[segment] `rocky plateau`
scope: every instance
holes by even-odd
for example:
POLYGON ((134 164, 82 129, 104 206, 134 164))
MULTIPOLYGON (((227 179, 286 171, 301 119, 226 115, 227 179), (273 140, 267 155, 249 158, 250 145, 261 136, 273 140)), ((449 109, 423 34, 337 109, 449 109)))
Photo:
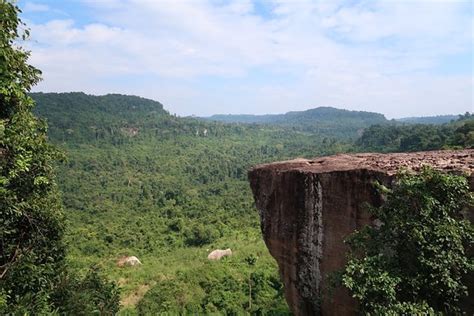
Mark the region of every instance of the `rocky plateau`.
MULTIPOLYGON (((255 166, 248 173, 250 183, 260 216, 262 233, 266 244, 272 256, 276 259, 285 288, 285 297, 295 315, 355 315, 358 305, 350 296, 346 289, 331 287, 331 275, 342 268, 346 262, 347 248, 343 240, 355 230, 364 226, 373 224, 375 220, 367 211, 366 202, 378 207, 384 201, 372 183, 376 181, 387 186, 391 186, 398 171, 402 169, 417 173, 424 164, 445 172, 464 174, 469 180, 471 191, 474 187, 474 150, 457 150, 408 153, 380 154, 371 153, 357 154, 343 154, 313 159, 298 159, 255 166)), ((474 212, 471 208, 465 215, 472 221, 474 212)), ((474 302, 473 296, 469 301, 474 302)))

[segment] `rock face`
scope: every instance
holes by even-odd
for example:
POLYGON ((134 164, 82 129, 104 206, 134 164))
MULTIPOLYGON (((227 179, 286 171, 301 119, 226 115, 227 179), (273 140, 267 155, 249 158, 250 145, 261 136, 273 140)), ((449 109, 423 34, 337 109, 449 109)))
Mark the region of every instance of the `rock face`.
MULTIPOLYGON (((430 165, 439 170, 468 175, 471 187, 474 188, 474 150, 462 150, 458 151, 440 151, 413 153, 336 155, 312 160, 300 159, 256 166, 249 171, 249 179, 261 220, 261 228, 265 242, 272 256, 276 259, 285 287, 285 297, 292 311, 297 315, 355 315, 356 303, 345 289, 331 290, 330 281, 331 273, 342 268, 346 261, 347 249, 343 242, 344 238, 358 228, 375 222, 366 211, 365 202, 377 206, 382 203, 382 199, 373 186, 374 181, 390 186, 397 171, 402 168, 418 171, 424 165, 430 165)), ((472 209, 468 215, 472 221, 472 209)))

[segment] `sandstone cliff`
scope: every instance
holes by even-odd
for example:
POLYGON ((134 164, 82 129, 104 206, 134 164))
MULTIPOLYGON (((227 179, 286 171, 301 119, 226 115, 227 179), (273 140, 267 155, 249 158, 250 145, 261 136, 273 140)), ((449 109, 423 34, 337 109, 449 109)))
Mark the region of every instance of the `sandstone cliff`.
MULTIPOLYGON (((249 179, 261 220, 261 228, 265 242, 272 256, 276 259, 285 287, 285 297, 295 315, 354 315, 357 305, 345 289, 330 290, 331 273, 343 267, 346 261, 346 247, 343 242, 344 238, 356 229, 375 221, 366 211, 364 204, 380 205, 382 199, 373 186, 374 180, 389 186, 400 167, 416 171, 426 164, 447 172, 463 173, 469 176, 471 188, 474 188, 474 150, 461 150, 459 151, 440 151, 413 153, 336 155, 312 160, 300 159, 256 166, 249 171, 249 179)), ((472 209, 469 216, 472 220, 472 209)))

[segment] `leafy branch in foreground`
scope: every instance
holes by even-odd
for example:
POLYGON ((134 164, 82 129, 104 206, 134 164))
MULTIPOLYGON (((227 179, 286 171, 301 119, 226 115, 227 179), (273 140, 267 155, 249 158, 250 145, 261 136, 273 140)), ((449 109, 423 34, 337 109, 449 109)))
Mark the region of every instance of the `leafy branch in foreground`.
POLYGON ((461 176, 443 174, 426 166, 419 175, 400 173, 396 185, 390 190, 386 190, 386 202, 379 208, 372 208, 373 215, 380 219, 381 225, 366 227, 350 236, 347 241, 351 250, 351 256, 342 275, 342 283, 360 303, 361 312, 374 315, 450 314, 460 312, 459 303, 460 299, 467 294, 467 288, 463 281, 463 276, 473 270, 473 260, 467 255, 467 247, 472 244, 474 237, 472 224, 462 218, 462 212, 474 202, 466 179, 461 176))
POLYGON ((76 309, 85 312, 99 308, 102 314, 114 314, 119 308, 118 293, 114 284, 108 282, 97 273, 90 272, 83 280, 69 272, 65 261, 64 222, 62 207, 55 180, 54 162, 62 158, 62 153, 49 143, 47 136, 47 126, 45 122, 35 117, 32 112, 35 103, 27 93, 40 79, 40 71, 27 63, 30 53, 17 46, 18 41, 26 39, 29 34, 18 15, 21 11, 12 1, 0 0, 0 315, 46 315, 54 312, 65 313, 70 306, 61 302, 74 302, 76 309))
POLYGON ((0 295, 8 306, 21 305, 28 310, 39 312, 47 308, 47 294, 58 269, 63 265, 65 250, 62 240, 64 225, 62 209, 54 179, 53 162, 60 157, 60 153, 48 143, 46 133, 46 124, 32 115, 33 100, 26 94, 40 79, 40 71, 26 63, 30 53, 15 45, 18 40, 27 38, 28 32, 19 30, 25 27, 18 17, 19 8, 9 1, 0 1, 0 8, 0 135, 0 295))

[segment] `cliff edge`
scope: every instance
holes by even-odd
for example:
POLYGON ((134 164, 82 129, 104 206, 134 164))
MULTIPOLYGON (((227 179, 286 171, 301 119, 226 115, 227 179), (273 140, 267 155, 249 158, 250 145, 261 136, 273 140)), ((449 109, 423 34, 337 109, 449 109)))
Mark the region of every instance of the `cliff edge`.
MULTIPOLYGON (((370 153, 364 154, 344 154, 307 160, 302 159, 259 165, 250 170, 248 176, 260 216, 262 233, 266 244, 272 256, 276 259, 285 288, 285 297, 292 311, 297 315, 354 315, 357 307, 356 303, 344 288, 333 289, 330 285, 332 272, 339 270, 345 265, 347 248, 342 241, 356 229, 373 222, 364 205, 369 203, 378 207, 382 202, 382 198, 372 185, 375 180, 390 187, 397 171, 403 168, 416 172, 424 165, 430 165, 439 170, 466 175, 469 180, 471 191, 474 187, 474 150, 458 150, 409 153, 381 154, 370 153)), ((473 221, 473 209, 466 215, 473 221)))

